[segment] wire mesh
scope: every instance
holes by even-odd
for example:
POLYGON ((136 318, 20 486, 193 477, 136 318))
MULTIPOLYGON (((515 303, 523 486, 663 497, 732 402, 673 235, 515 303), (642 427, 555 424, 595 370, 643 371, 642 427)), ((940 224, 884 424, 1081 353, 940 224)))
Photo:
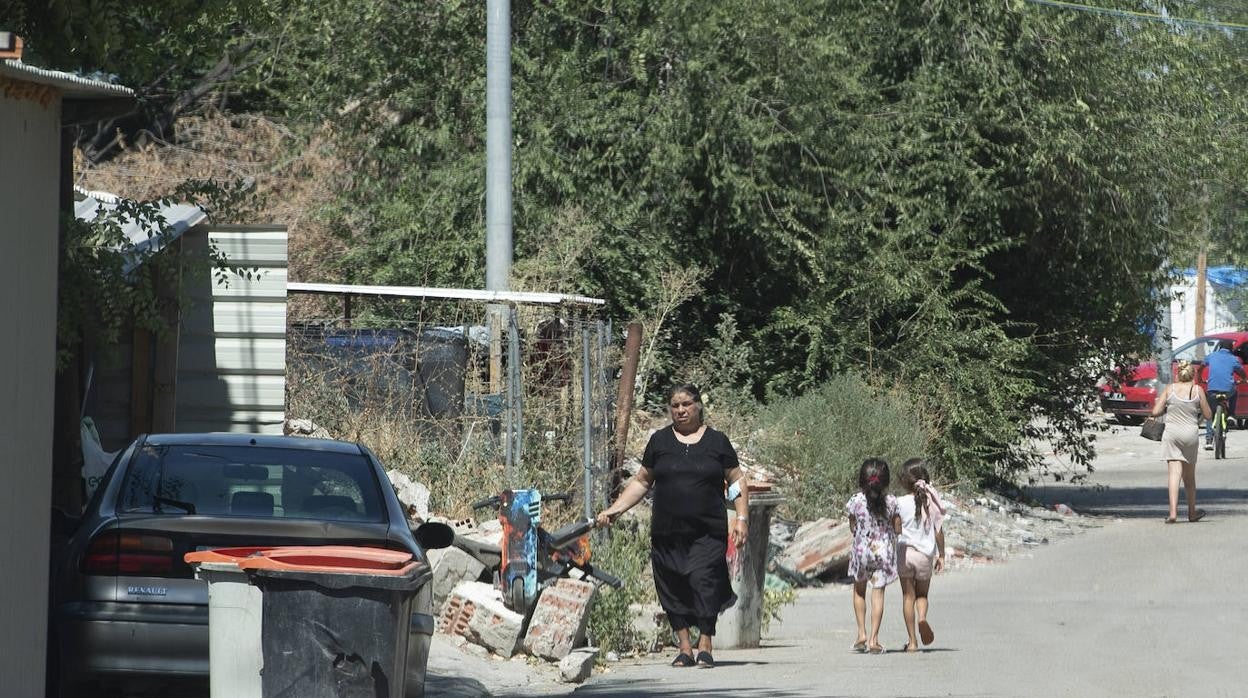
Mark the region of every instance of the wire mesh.
POLYGON ((545 493, 572 492, 578 505, 553 514, 558 519, 601 508, 605 501, 614 395, 611 389, 618 352, 610 336, 610 325, 599 320, 593 309, 579 305, 501 304, 470 300, 318 295, 301 298, 299 317, 289 324, 287 350, 287 418, 310 420, 332 437, 366 444, 388 468, 396 468, 430 488, 432 510, 453 517, 468 515, 471 501, 511 488, 534 487, 545 493), (584 410, 587 378, 589 411, 584 410))

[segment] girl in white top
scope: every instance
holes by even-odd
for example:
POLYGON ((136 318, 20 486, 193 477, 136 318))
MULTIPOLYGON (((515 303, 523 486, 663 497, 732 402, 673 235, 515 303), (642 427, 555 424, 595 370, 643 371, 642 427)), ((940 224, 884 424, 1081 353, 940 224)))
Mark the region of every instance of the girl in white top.
POLYGON ((934 633, 927 621, 929 587, 933 571, 941 571, 944 567, 945 546, 942 524, 944 507, 936 491, 928 484, 929 476, 924 461, 916 458, 908 460, 901 469, 899 480, 909 493, 896 499, 900 521, 898 525, 897 565, 903 596, 903 615, 909 636, 905 651, 918 652, 916 627, 924 645, 929 645, 934 639, 934 633))

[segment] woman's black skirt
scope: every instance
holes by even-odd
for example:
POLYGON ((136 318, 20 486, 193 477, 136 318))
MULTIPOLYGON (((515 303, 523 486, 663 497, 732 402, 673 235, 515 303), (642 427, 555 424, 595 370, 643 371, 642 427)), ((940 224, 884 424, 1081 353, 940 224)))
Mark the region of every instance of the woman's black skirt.
POLYGON ((712 619, 735 603, 736 597, 731 588, 726 558, 727 540, 706 535, 696 536, 665 535, 652 537, 651 559, 659 603, 670 616, 712 619))

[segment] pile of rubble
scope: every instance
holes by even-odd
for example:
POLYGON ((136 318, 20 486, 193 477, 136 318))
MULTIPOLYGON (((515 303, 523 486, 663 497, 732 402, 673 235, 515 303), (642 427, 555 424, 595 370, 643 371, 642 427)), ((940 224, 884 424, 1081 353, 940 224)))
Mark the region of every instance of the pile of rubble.
MULTIPOLYGON (((1031 549, 1074 534, 1083 529, 1099 527, 1101 523, 1095 519, 1080 516, 1068 507, 1060 504, 1051 509, 1016 502, 994 493, 976 493, 968 496, 943 495, 942 500, 946 505, 944 524, 948 569, 956 569, 996 562, 1028 554, 1031 549)), ((843 519, 821 519, 801 525, 780 520, 774 521, 770 533, 773 550, 768 569, 788 582, 800 586, 849 581, 846 577, 852 540, 848 522, 843 519)))
MULTIPOLYGON (((562 579, 544 589, 528 616, 507 607, 498 588, 492 582, 494 569, 481 558, 489 555, 473 554, 459 546, 497 551, 501 546, 502 528, 497 519, 478 524, 471 520, 445 522, 455 530, 458 546, 427 551, 433 571, 433 606, 438 615, 437 631, 452 636, 454 642, 463 651, 481 656, 508 659, 521 653, 543 660, 559 662, 561 679, 571 682, 580 682, 588 678, 598 654, 596 648, 586 647, 586 628, 597 586, 589 581, 562 579)), ((431 520, 428 509, 429 489, 396 470, 387 473, 412 522, 431 520)))

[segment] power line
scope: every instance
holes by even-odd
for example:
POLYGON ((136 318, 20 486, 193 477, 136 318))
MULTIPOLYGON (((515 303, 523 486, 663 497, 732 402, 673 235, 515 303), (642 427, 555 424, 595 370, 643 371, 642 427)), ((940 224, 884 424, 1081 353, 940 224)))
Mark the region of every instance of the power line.
POLYGON ((1091 6, 1062 0, 1024 0, 1029 3, 1091 13, 1135 19, 1193 26, 1214 29, 1223 29, 1231 31, 1248 31, 1248 25, 1242 24, 1185 18, 1171 17, 1150 13, 1091 6))

